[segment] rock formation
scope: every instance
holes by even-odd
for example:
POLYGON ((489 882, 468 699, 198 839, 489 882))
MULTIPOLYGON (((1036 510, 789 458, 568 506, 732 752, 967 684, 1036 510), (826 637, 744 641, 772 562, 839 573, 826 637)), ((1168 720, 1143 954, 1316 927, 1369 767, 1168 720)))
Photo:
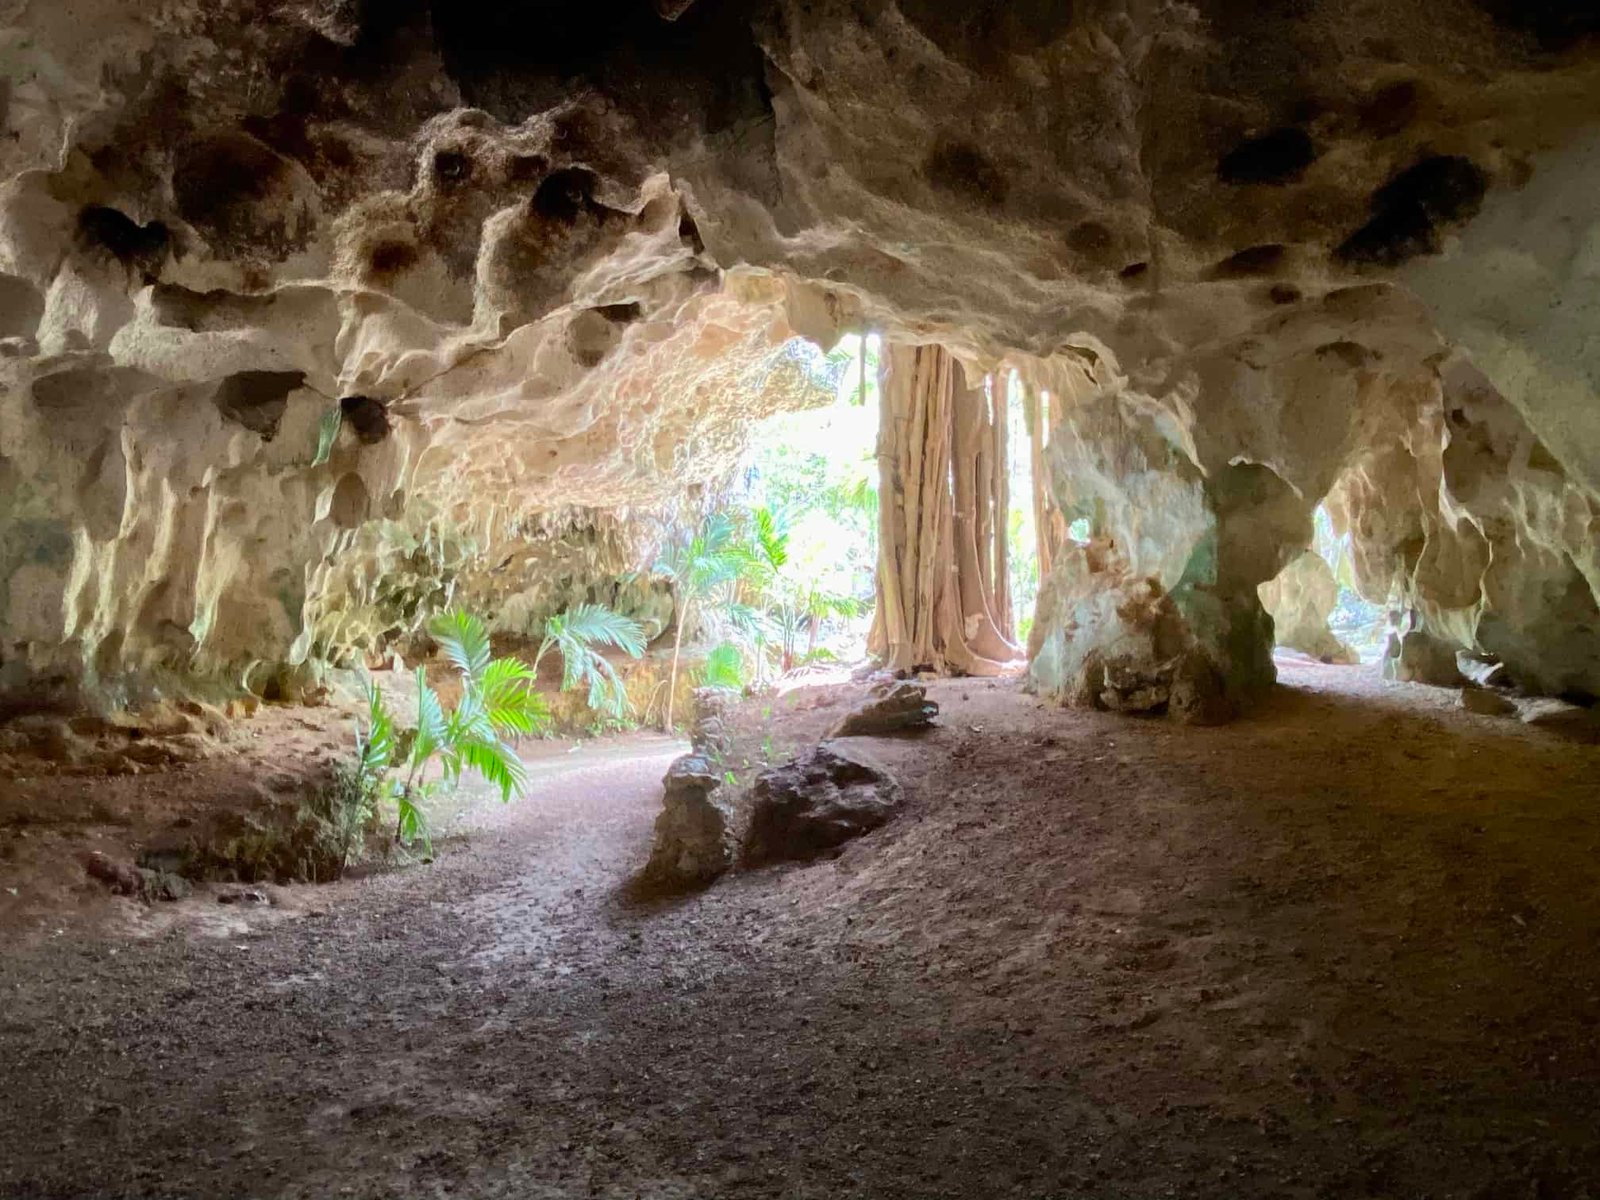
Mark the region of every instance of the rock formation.
POLYGON ((663 809, 655 823, 651 855, 643 872, 643 881, 652 886, 673 891, 705 886, 732 867, 737 840, 733 799, 724 786, 723 769, 730 747, 723 720, 728 697, 712 689, 698 689, 694 694, 695 717, 691 731, 691 752, 674 760, 663 781, 663 809))
MULTIPOLYGON (((877 0, 604 0, 560 7, 467 0, 12 0, 0 11, 6 67, 0 152, 0 705, 124 704, 170 690, 293 693, 317 660, 384 652, 433 588, 506 599, 528 591, 492 571, 532 541, 567 538, 603 582, 655 512, 702 499, 724 483, 752 419, 818 395, 786 341, 871 325, 904 348, 941 346, 967 385, 1012 368, 1048 408, 1050 493, 1060 517, 1091 522, 1093 541, 1059 545, 1032 637, 1034 682, 1046 695, 1215 719, 1250 704, 1271 684, 1271 626, 1257 591, 1303 554, 1318 502, 1350 536, 1359 589, 1444 646, 1496 656, 1520 686, 1549 693, 1600 694, 1600 341, 1595 340, 1595 229, 1600 228, 1600 17, 1591 3, 1286 4, 877 0)), ((976 665, 999 654, 981 617, 965 635, 976 665)), ((535 586, 512 623, 546 603, 535 586)))
POLYGON ((749 819, 743 842, 743 862, 750 867, 781 861, 805 861, 827 854, 849 841, 889 822, 901 800, 901 790, 886 768, 857 746, 835 740, 812 749, 792 761, 762 773, 752 787, 749 819))
POLYGON ((1262 603, 1274 620, 1274 638, 1277 645, 1295 649, 1326 662, 1348 664, 1359 662, 1359 656, 1332 633, 1327 621, 1338 603, 1338 583, 1326 561, 1314 551, 1308 550, 1299 555, 1259 589, 1262 603))
POLYGON ((663 810, 655 822, 652 851, 643 876, 650 884, 673 889, 706 885, 725 872, 732 864, 734 843, 731 806, 719 793, 723 778, 714 764, 704 754, 694 753, 675 759, 664 779, 663 810))
POLYGON ((847 714, 832 730, 830 737, 879 736, 927 728, 932 725, 939 711, 937 703, 928 700, 924 686, 907 680, 888 679, 875 684, 864 702, 847 714))

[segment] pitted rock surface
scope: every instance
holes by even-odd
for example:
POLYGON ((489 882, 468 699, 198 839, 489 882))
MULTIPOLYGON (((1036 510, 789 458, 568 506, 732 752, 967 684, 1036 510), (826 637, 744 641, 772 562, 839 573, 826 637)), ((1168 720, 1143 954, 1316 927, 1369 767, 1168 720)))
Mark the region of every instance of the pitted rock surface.
POLYGON ((757 866, 779 861, 805 861, 828 854, 849 841, 888 823, 903 800, 900 787, 886 768, 860 747, 836 741, 820 745, 786 764, 759 775, 752 790, 750 815, 743 846, 744 865, 757 866))
POLYGON ((732 866, 734 845, 731 826, 732 810, 721 789, 722 780, 712 762, 696 752, 674 760, 663 781, 664 791, 663 808, 655 823, 653 847, 643 875, 648 882, 664 888, 682 888, 707 885, 732 866))

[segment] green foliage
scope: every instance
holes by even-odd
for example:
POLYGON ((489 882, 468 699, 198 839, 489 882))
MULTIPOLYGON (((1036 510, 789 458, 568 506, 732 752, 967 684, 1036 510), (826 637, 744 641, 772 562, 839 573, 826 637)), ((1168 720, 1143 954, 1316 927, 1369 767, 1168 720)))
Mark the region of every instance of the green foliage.
POLYGON ((731 642, 723 642, 710 652, 700 670, 699 685, 721 691, 734 692, 741 691, 745 684, 743 655, 739 646, 731 642))
POLYGON ((322 415, 318 424, 318 438, 312 465, 319 466, 327 462, 330 457, 342 424, 342 411, 339 405, 334 405, 322 415))
POLYGON ((395 841, 406 847, 418 842, 429 847, 428 803, 440 793, 455 786, 465 771, 473 772, 498 789, 504 802, 527 785, 527 769, 508 739, 547 729, 550 719, 544 700, 534 689, 534 670, 515 658, 492 658, 487 628, 480 619, 457 609, 438 618, 428 626, 440 649, 461 674, 463 696, 448 714, 421 667, 415 673, 418 698, 415 725, 400 732, 377 685, 367 682, 367 718, 357 734, 354 772, 364 803, 374 814, 392 806, 395 813, 395 841), (435 763, 440 771, 436 779, 427 778, 435 763))
POLYGON ((725 621, 742 622, 753 629, 753 614, 738 600, 740 583, 756 579, 761 569, 760 561, 728 513, 709 514, 687 537, 669 542, 658 558, 652 572, 672 585, 676 611, 673 657, 668 681, 664 723, 666 729, 672 729, 678 667, 684 631, 710 608, 720 608, 725 621))
POLYGON ((845 589, 851 577, 816 561, 815 554, 799 557, 790 554, 792 535, 788 515, 760 505, 748 514, 752 557, 756 568, 746 576, 756 616, 730 620, 730 626, 756 654, 759 676, 769 648, 776 648, 779 670, 787 672, 807 662, 823 661, 824 655, 816 644, 823 626, 831 620, 848 620, 865 614, 868 604, 845 589))
POLYGON ((634 658, 640 657, 646 647, 642 625, 599 604, 583 603, 546 620, 544 636, 535 659, 534 670, 549 650, 556 649, 561 654, 563 667, 562 690, 569 690, 581 685, 587 687, 587 701, 590 708, 619 720, 627 714, 628 700, 625 686, 615 669, 598 648, 611 645, 634 658))
POLYGON ((655 562, 652 573, 669 581, 680 603, 698 604, 710 598, 720 588, 738 580, 755 566, 749 547, 738 536, 738 528, 729 513, 717 512, 706 517, 688 538, 669 543, 655 562))

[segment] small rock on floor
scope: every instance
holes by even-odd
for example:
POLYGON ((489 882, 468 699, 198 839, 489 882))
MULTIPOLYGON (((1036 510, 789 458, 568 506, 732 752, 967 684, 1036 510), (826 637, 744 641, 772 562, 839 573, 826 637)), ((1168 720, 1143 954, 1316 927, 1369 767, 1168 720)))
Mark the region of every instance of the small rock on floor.
POLYGON ((874 736, 930 727, 939 711, 938 705, 927 699, 925 687, 912 681, 891 679, 878 683, 872 688, 866 701, 844 717, 831 733, 833 737, 874 736))

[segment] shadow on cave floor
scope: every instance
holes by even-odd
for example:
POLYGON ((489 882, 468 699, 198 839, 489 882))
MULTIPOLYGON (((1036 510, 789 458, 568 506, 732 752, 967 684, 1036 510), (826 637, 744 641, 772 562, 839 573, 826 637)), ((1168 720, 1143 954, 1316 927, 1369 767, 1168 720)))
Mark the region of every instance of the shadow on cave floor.
MULTIPOLYGON (((1006 680, 934 683, 945 723, 924 739, 878 746, 908 788, 906 813, 829 863, 741 875, 668 910, 621 905, 616 889, 645 858, 670 741, 560 768, 559 785, 513 808, 484 807, 480 833, 430 867, 317 890, 296 919, 136 939, 84 932, 1 947, 0 1195, 63 1196, 1150 1197, 1591 1196, 1600 1173, 1600 866, 1599 751, 1454 709, 1450 692, 1381 684, 1363 669, 1287 665, 1275 701, 1249 720, 1211 730, 1046 708, 1006 680)), ((743 744, 781 751, 820 734, 860 692, 853 684, 743 705, 732 723, 743 744)))

